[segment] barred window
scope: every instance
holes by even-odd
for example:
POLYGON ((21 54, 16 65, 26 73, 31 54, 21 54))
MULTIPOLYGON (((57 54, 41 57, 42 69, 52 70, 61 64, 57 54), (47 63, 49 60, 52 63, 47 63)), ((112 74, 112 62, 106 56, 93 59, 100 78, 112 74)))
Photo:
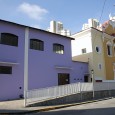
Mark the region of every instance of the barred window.
POLYGON ((12 67, 8 66, 0 66, 0 74, 12 74, 12 67))
POLYGON ((53 46, 53 51, 56 53, 60 54, 64 54, 64 46, 60 44, 54 43, 53 46))
POLYGON ((44 51, 44 42, 40 40, 36 39, 30 39, 30 49, 31 49, 37 50, 44 51))
POLYGON ((10 33, 1 33, 0 44, 8 45, 13 46, 18 46, 18 36, 15 35, 10 33))

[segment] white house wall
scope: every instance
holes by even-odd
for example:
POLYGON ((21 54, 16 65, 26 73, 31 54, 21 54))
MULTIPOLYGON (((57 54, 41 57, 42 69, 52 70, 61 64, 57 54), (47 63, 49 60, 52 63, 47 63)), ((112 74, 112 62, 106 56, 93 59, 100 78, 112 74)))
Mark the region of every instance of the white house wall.
POLYGON ((86 53, 88 53, 92 52, 92 47, 91 43, 92 45, 91 40, 91 35, 92 34, 88 33, 87 34, 79 36, 80 37, 75 36, 71 36, 75 38, 75 40, 72 40, 71 44, 72 42, 72 57, 79 55, 83 54, 82 53, 82 49, 85 48, 86 48, 86 53), (76 39, 76 37, 77 37, 77 38, 76 39))

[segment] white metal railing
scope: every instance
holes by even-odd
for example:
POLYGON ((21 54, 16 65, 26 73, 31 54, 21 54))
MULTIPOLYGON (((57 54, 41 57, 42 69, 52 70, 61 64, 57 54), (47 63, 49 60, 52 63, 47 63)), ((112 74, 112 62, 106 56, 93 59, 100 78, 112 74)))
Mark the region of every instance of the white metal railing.
POLYGON ((79 83, 81 88, 81 92, 92 91, 93 89, 93 84, 91 83, 79 83))
POLYGON ((51 99, 60 97, 73 94, 78 93, 80 93, 82 91, 90 91, 94 90, 92 88, 92 83, 74 83, 72 84, 64 85, 51 87, 38 89, 32 90, 27 91, 26 94, 27 92, 26 103, 28 103, 39 102, 39 101, 51 99))
POLYGON ((109 90, 115 89, 115 82, 102 82, 98 83, 76 83, 65 85, 51 87, 38 89, 30 90, 25 93, 27 94, 25 99, 26 101, 26 105, 31 104, 29 103, 39 102, 45 100, 55 99, 56 98, 65 96, 69 95, 83 92, 91 91, 95 92, 93 91, 109 90))

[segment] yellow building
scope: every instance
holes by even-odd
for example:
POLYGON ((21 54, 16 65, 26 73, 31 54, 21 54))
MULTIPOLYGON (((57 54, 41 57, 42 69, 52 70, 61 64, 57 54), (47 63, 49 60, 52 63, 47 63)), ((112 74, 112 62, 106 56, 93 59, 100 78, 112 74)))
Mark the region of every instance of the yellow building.
POLYGON ((108 80, 115 80, 115 30, 114 25, 115 27, 115 21, 111 19, 111 20, 108 21, 104 23, 101 27, 101 29, 99 29, 92 27, 86 29, 71 36, 76 39, 73 41, 72 42, 72 58, 74 61, 78 61, 89 62, 89 77, 88 81, 91 81, 92 76, 91 71, 92 69, 94 72, 94 78, 96 82, 100 82, 108 80))

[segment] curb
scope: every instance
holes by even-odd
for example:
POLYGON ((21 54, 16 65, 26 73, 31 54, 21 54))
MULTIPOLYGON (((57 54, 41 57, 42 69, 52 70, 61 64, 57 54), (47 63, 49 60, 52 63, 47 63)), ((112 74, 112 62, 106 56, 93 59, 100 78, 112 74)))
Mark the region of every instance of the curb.
POLYGON ((20 114, 21 115, 22 114, 33 113, 47 111, 57 109, 68 107, 79 105, 90 103, 101 101, 111 99, 115 97, 108 97, 110 98, 106 98, 95 100, 94 100, 83 102, 70 104, 58 105, 59 106, 48 107, 40 109, 36 110, 38 109, 34 110, 27 111, 29 110, 22 112, 13 112, 7 113, 9 112, 0 113, 0 115, 16 115, 20 114))

